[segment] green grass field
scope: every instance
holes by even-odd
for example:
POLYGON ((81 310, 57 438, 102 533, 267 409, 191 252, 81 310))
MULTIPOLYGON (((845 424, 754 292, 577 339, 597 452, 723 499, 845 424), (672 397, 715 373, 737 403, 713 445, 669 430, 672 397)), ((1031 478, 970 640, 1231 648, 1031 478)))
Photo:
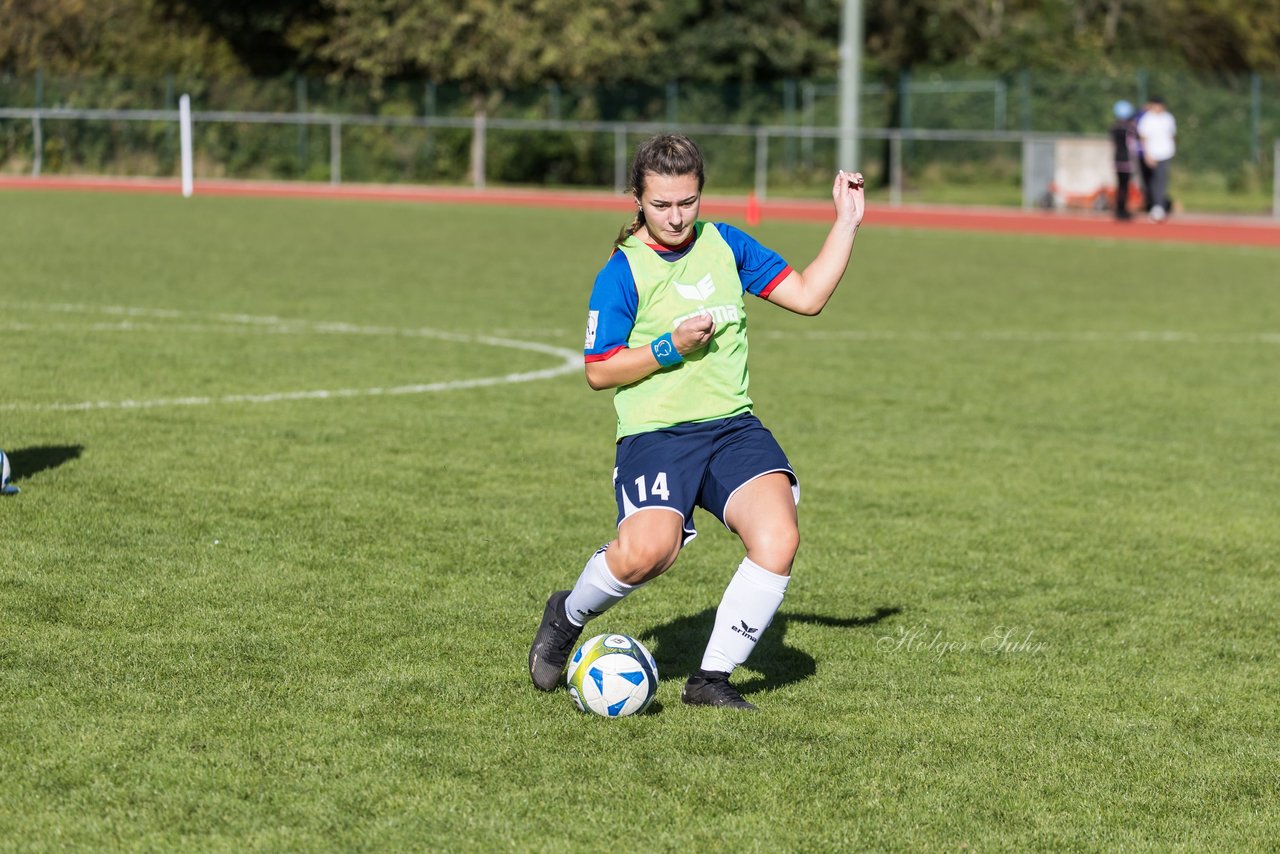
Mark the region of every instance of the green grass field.
MULTIPOLYGON (((1280 306, 1275 251, 880 229, 870 213, 843 287, 823 316, 809 320, 751 302, 753 398, 801 475, 803 544, 784 609, 736 680, 761 714, 682 707, 678 689, 699 658, 720 594, 740 559, 740 544, 708 516, 676 568, 591 626, 644 638, 663 674, 655 712, 614 722, 578 715, 566 695, 535 692, 525 672, 526 651, 548 592, 567 586, 613 527, 611 397, 587 390, 578 365, 587 293, 620 222, 606 214, 416 205, 8 192, 0 196, 0 446, 12 455, 22 495, 0 499, 0 841, 5 850, 949 850, 1254 850, 1275 845, 1280 810, 1275 620, 1280 539, 1280 306)), ((798 265, 813 257, 825 228, 767 222, 757 233, 798 265)))

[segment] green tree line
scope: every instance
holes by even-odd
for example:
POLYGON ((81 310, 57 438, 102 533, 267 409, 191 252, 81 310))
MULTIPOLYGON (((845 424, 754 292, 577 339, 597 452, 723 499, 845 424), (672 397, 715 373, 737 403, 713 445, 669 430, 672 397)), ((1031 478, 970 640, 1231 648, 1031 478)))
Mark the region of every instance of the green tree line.
MULTIPOLYGON (((0 0, 0 106, 54 105, 173 109, 177 92, 190 92, 202 109, 581 119, 827 126, 837 123, 834 80, 839 68, 842 0, 0 0)), ((1280 0, 865 0, 862 125, 872 128, 995 129, 1102 133, 1114 100, 1157 93, 1176 98, 1184 160, 1197 163, 1195 178, 1215 191, 1254 193, 1270 183, 1272 143, 1280 133, 1275 94, 1280 78, 1280 0), (926 92, 949 81, 986 86, 936 97, 926 92)), ((490 132, 483 158, 480 137, 466 129, 428 131, 351 127, 344 130, 343 178, 370 181, 458 181, 484 167, 490 180, 598 186, 613 182, 616 141, 608 134, 490 132)), ((103 123, 46 123, 41 146, 27 122, 0 122, 0 167, 15 171, 114 171, 171 175, 177 151, 172 127, 103 123)), ((219 125, 202 127, 199 142, 214 174, 322 179, 329 175, 330 138, 307 129, 219 125)), ((923 187, 935 172, 1016 186, 1019 158, 998 146, 915 142, 907 146, 913 183, 923 187)), ((806 188, 834 157, 828 143, 790 139, 773 152, 771 182, 806 188)), ((723 174, 753 175, 754 141, 708 140, 723 174)), ((864 150, 865 165, 887 181, 891 148, 887 143, 864 150)))
MULTIPOLYGON (((148 77, 166 73, 205 78, 293 75, 363 81, 430 80, 463 88, 481 103, 505 89, 537 83, 592 85, 651 80, 758 83, 793 78, 832 77, 838 69, 840 0, 221 0, 0 0, 0 73, 148 77)), ((865 0, 864 74, 892 79, 912 67, 963 64, 998 74, 1024 69, 1092 72, 1140 67, 1239 72, 1280 72, 1280 0, 865 0)))

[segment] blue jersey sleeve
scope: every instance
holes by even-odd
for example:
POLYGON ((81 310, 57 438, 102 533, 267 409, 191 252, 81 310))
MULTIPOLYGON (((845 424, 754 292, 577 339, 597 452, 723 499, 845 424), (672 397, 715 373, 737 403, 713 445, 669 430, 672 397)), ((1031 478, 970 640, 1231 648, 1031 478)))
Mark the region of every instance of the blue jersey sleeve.
POLYGON ((733 252, 738 268, 744 291, 766 299, 770 292, 792 272, 792 267, 776 252, 764 246, 746 232, 725 223, 714 223, 716 227, 733 252))
POLYGON ((622 252, 616 251, 596 277, 590 300, 583 356, 587 362, 602 361, 625 348, 635 322, 638 306, 638 292, 630 266, 622 252))

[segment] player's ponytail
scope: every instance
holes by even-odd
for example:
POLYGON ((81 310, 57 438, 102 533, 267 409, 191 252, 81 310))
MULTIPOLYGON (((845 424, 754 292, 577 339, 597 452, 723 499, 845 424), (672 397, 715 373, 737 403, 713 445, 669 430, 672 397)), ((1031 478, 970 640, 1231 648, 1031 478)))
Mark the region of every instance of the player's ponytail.
POLYGON ((640 203, 644 193, 646 175, 653 174, 671 177, 689 175, 697 175, 699 193, 705 184, 704 160, 700 149, 690 138, 681 134, 664 134, 650 138, 639 145, 632 165, 629 190, 637 201, 637 210, 633 221, 622 228, 615 242, 615 248, 645 225, 644 213, 640 203))
POLYGON ((635 216, 632 222, 624 226, 620 231, 615 241, 615 248, 645 225, 645 221, 643 209, 638 206, 635 216))

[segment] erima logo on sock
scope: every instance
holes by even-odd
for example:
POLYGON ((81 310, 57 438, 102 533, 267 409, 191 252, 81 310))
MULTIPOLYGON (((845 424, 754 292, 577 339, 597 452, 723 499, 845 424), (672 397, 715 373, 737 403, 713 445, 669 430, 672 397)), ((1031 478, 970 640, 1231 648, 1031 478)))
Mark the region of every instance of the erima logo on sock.
POLYGON ((674 282, 674 286, 678 294, 685 299, 696 302, 704 300, 714 292, 715 288, 711 274, 707 274, 695 285, 688 285, 674 282))
POLYGON ((603 612, 590 609, 579 609, 575 609, 576 614, 582 618, 585 619, 593 618, 601 615, 603 612))
POLYGON ((737 626, 731 626, 731 630, 745 637, 753 643, 757 642, 757 637, 754 636, 761 630, 758 628, 752 628, 744 621, 739 620, 741 627, 737 626))

